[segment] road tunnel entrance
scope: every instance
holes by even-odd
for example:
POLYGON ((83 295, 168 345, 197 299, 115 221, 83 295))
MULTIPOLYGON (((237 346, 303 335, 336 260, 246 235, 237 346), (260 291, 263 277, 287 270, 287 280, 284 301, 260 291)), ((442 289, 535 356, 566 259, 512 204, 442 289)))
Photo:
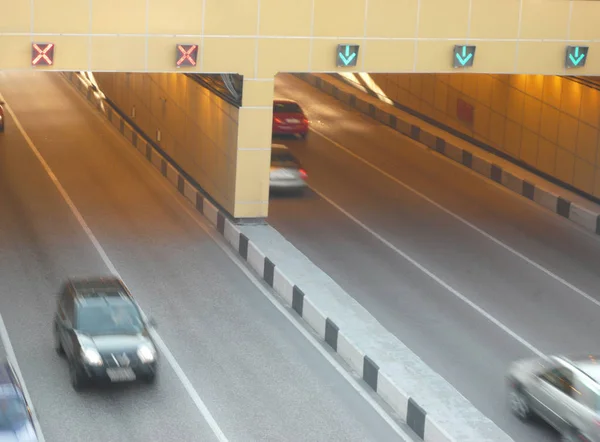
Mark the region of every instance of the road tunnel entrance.
MULTIPOLYGON (((600 201, 600 169, 597 163, 600 151, 599 137, 600 117, 600 81, 595 77, 485 74, 425 74, 338 73, 334 74, 293 74, 294 78, 309 84, 319 93, 324 93, 345 105, 357 111, 434 148, 441 148, 435 136, 427 137, 414 121, 421 121, 454 137, 473 144, 492 155, 517 164, 527 170, 592 200, 600 201), (366 95, 370 99, 360 99, 366 95)), ((294 100, 294 94, 287 85, 289 81, 282 73, 276 84, 276 96, 294 100)), ((333 118, 326 123, 348 128, 348 123, 333 118)), ((310 102, 309 93, 300 93, 301 104, 310 102)), ((321 125, 322 121, 313 121, 309 106, 307 113, 310 124, 321 125)))

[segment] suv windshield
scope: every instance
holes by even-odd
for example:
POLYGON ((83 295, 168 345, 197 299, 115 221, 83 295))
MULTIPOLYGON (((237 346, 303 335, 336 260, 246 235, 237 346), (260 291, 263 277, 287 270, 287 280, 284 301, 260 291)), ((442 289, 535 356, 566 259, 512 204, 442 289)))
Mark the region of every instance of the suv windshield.
POLYGON ((12 385, 0 386, 0 430, 15 430, 20 428, 28 422, 28 412, 21 398, 17 393, 12 385))
POLYGON ((86 302, 79 306, 77 314, 77 331, 84 334, 92 336, 118 334, 138 334, 142 332, 144 328, 142 320, 138 311, 132 303, 128 302, 108 302, 101 298, 92 302, 86 302))

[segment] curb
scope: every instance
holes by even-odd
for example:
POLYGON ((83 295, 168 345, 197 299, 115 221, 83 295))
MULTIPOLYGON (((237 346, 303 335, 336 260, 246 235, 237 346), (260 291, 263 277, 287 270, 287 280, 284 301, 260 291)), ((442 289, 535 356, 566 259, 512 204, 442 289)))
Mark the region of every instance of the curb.
POLYGON ((443 418, 437 423, 418 402, 396 385, 392 375, 382 372, 376 362, 354 342, 348 336, 333 320, 319 310, 302 289, 291 281, 277 266, 275 262, 266 255, 237 227, 228 214, 218 208, 199 191, 196 184, 183 175, 149 142, 113 109, 109 103, 101 98, 96 89, 74 72, 63 72, 62 75, 98 110, 105 115, 108 120, 129 142, 144 157, 210 222, 229 244, 263 281, 275 291, 318 335, 333 350, 360 376, 362 380, 390 406, 421 440, 429 442, 478 442, 507 441, 512 440, 490 421, 489 426, 481 421, 486 419, 474 409, 472 415, 465 417, 463 424, 471 428, 455 428, 455 423, 443 418))
POLYGON ((500 166, 459 147, 447 140, 431 133, 424 128, 399 118, 385 109, 385 103, 375 105, 359 96, 346 92, 324 78, 315 76, 311 74, 291 74, 319 90, 366 115, 442 155, 501 185, 514 193, 526 198, 582 227, 593 234, 600 235, 600 213, 593 212, 581 206, 550 191, 529 182, 525 179, 504 169, 500 166))

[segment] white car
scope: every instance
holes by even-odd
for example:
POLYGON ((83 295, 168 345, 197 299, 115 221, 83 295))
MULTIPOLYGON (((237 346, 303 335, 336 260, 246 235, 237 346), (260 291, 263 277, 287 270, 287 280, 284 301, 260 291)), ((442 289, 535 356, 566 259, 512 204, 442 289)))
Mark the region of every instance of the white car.
POLYGON ((508 373, 509 404, 513 413, 522 420, 527 420, 534 415, 541 417, 560 433, 563 441, 600 442, 600 354, 574 357, 558 356, 551 356, 540 358, 531 358, 518 361, 512 364, 508 373))

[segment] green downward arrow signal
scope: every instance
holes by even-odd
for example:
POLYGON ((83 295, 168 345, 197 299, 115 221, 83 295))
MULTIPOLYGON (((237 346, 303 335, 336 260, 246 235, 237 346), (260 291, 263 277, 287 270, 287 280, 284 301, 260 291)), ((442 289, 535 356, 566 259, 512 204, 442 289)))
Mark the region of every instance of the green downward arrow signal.
POLYGON ((579 47, 576 47, 575 50, 575 56, 572 55, 574 54, 569 54, 569 57, 574 66, 576 66, 585 58, 585 54, 580 54, 579 51, 579 47))
POLYGON ((464 65, 472 58, 473 54, 471 53, 467 54, 466 52, 467 50, 466 46, 462 46, 462 57, 461 55, 457 53, 456 56, 457 59, 462 66, 466 66, 464 65))
POLYGON ((348 66, 349 63, 356 57, 356 53, 354 53, 350 54, 350 47, 348 44, 345 49, 345 56, 343 53, 339 52, 338 54, 344 65, 348 66))

